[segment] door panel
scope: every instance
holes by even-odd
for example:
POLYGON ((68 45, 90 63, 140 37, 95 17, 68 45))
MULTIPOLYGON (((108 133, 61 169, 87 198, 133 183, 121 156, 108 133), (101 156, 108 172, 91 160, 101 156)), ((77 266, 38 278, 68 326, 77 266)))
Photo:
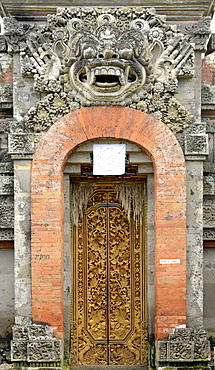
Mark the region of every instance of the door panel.
POLYGON ((144 339, 142 328, 145 317, 143 290, 142 232, 139 224, 135 226, 131 217, 130 221, 111 187, 106 186, 96 190, 89 200, 83 218, 79 220, 79 224, 75 231, 73 256, 74 254, 73 279, 72 338, 73 354, 72 363, 79 365, 136 365, 145 363, 146 354, 142 352, 144 339))

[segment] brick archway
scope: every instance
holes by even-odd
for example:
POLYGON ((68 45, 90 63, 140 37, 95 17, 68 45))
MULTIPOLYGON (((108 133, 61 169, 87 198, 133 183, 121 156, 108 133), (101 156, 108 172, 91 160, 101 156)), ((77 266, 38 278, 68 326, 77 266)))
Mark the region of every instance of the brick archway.
POLYGON ((65 116, 56 122, 43 137, 34 155, 32 166, 31 189, 31 202, 32 212, 31 221, 32 243, 31 247, 32 269, 32 314, 34 322, 44 322, 57 328, 58 336, 63 336, 63 309, 64 257, 64 208, 63 169, 68 158, 78 145, 86 141, 98 138, 113 138, 124 139, 137 144, 149 155, 153 162, 155 175, 155 315, 156 338, 165 337, 175 326, 186 323, 186 185, 184 157, 180 146, 173 133, 162 122, 147 114, 130 108, 116 107, 92 107, 81 109, 65 116), (161 264, 160 259, 180 259, 180 264, 161 264))

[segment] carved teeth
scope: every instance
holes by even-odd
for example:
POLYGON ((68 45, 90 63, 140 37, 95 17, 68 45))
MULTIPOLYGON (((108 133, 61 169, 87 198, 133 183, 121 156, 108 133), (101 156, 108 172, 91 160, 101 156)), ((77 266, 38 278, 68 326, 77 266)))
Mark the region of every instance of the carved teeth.
POLYGON ((89 66, 88 68, 86 65, 86 71, 88 83, 91 85, 95 83, 96 78, 95 76, 95 72, 93 68, 90 72, 89 66))
POLYGON ((98 76, 114 76, 118 77, 118 84, 122 86, 126 85, 128 79, 130 68, 130 66, 127 66, 125 70, 119 67, 111 66, 98 66, 91 69, 86 66, 87 79, 89 84, 92 85, 96 84, 97 86, 104 87, 109 87, 116 86, 117 82, 105 82, 97 81, 96 78, 98 76))
POLYGON ((94 84, 96 79, 95 74, 93 69, 90 74, 90 79, 89 83, 90 85, 94 84))
POLYGON ((122 72, 119 79, 120 80, 120 84, 123 86, 125 85, 128 80, 128 77, 130 68, 131 67, 127 66, 123 74, 122 72))
POLYGON ((112 66, 111 67, 107 66, 98 66, 100 67, 96 67, 92 69, 91 68, 91 73, 94 72, 95 76, 102 75, 106 75, 121 76, 122 73, 123 75, 123 70, 121 68, 112 66))

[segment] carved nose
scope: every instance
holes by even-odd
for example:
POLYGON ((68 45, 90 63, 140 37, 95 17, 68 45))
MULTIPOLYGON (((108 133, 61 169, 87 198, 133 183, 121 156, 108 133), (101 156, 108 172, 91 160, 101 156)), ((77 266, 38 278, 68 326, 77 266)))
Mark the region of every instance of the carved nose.
POLYGON ((113 49, 109 48, 105 48, 102 53, 101 51, 98 55, 99 58, 102 59, 111 59, 118 58, 118 55, 113 49))

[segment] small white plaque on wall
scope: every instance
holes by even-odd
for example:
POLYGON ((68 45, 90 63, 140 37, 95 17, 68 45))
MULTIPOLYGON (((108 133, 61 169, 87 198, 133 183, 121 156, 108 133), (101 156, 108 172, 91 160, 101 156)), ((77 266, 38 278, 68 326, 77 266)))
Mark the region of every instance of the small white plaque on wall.
POLYGON ((180 264, 180 259, 160 259, 160 264, 180 264))
POLYGON ((121 175, 125 173, 125 162, 126 148, 126 144, 93 144, 93 175, 121 175))

